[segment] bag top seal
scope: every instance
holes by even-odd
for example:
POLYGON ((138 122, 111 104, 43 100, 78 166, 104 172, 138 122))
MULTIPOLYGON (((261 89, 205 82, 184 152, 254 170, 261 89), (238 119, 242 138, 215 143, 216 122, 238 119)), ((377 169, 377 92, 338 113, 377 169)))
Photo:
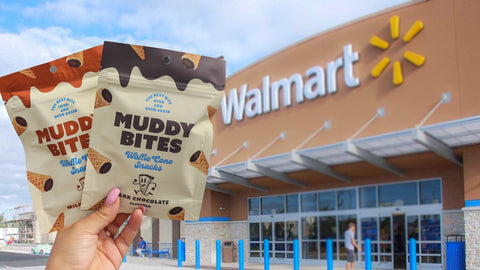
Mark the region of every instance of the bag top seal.
POLYGON ((225 85, 225 61, 222 59, 208 57, 192 54, 150 47, 111 42, 105 42, 104 45, 101 64, 103 70, 112 67, 118 71, 121 86, 126 87, 130 80, 130 75, 134 66, 138 67, 145 78, 151 80, 157 79, 165 75, 170 76, 175 82, 178 89, 183 91, 191 80, 196 78, 206 83, 212 83, 215 89, 220 91, 224 89, 225 85))
POLYGON ((3 99, 6 102, 14 96, 18 96, 27 109, 31 107, 30 88, 35 87, 40 91, 44 93, 51 92, 60 82, 67 82, 77 88, 81 86, 83 76, 88 72, 98 72, 100 69, 101 54, 103 45, 100 45, 59 59, 4 76, 0 78, 0 92, 3 99))

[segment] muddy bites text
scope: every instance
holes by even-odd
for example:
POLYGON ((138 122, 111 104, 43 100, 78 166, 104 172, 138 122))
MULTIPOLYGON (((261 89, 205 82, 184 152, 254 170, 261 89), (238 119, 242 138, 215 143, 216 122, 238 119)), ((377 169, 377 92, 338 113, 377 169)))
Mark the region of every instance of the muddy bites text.
POLYGON ((159 151, 175 153, 179 153, 181 150, 182 140, 176 138, 172 139, 166 136, 176 136, 178 135, 188 139, 191 130, 195 124, 170 120, 163 120, 156 118, 130 114, 124 114, 120 112, 116 112, 114 123, 114 127, 121 127, 128 130, 132 129, 138 132, 135 133, 127 130, 122 130, 120 145, 133 146, 136 148, 142 148, 151 150, 154 146, 159 151), (153 134, 163 134, 164 136, 152 135, 153 134))
POLYGON ((38 139, 38 144, 46 144, 52 155, 53 156, 67 155, 67 153, 74 153, 82 149, 87 149, 89 146, 89 135, 88 131, 91 129, 92 123, 92 115, 80 117, 76 120, 72 120, 35 131, 38 139), (76 135, 81 132, 83 134, 76 135))

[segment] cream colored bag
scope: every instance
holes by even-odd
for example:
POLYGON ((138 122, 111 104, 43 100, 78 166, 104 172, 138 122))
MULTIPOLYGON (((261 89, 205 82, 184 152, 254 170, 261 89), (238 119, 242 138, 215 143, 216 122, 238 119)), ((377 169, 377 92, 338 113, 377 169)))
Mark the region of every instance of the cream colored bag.
POLYGON ((89 132, 92 122, 93 107, 101 58, 102 46, 98 46, 60 59, 15 73, 0 78, 0 90, 12 123, 24 147, 26 159, 27 174, 34 207, 41 233, 53 232, 86 216, 89 212, 80 210, 81 193, 83 189, 89 139, 89 132))
POLYGON ((141 205, 146 206, 146 216, 176 220, 198 220, 202 201, 212 148, 213 130, 211 119, 219 106, 224 94, 225 76, 225 62, 222 60, 185 53, 133 45, 105 42, 102 57, 102 69, 99 76, 99 89, 96 94, 94 117, 87 167, 85 187, 82 199, 82 209, 95 209, 102 205, 109 190, 114 187, 120 188, 120 212, 130 212, 141 205))

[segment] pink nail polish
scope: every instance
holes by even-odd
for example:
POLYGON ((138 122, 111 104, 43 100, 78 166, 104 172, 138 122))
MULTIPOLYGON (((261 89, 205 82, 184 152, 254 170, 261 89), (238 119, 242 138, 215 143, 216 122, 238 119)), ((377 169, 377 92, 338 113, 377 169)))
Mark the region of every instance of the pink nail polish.
POLYGON ((113 187, 108 194, 106 199, 106 203, 110 205, 113 204, 114 204, 120 193, 120 191, 117 187, 113 187))
POLYGON ((143 215, 144 214, 146 210, 144 206, 143 205, 138 208, 142 211, 143 215))

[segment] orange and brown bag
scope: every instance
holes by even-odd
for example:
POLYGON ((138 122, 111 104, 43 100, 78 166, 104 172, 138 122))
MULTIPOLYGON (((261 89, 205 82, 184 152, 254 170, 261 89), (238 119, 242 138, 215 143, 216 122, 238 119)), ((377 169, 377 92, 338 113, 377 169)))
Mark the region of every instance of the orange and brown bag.
POLYGON ((89 141, 89 134, 92 124, 92 117, 102 50, 102 46, 98 46, 37 66, 14 73, 0 78, 0 91, 13 126, 23 144, 25 152, 27 175, 34 208, 36 213, 41 233, 53 232, 86 216, 89 212, 80 210, 80 206, 83 187, 89 141))

